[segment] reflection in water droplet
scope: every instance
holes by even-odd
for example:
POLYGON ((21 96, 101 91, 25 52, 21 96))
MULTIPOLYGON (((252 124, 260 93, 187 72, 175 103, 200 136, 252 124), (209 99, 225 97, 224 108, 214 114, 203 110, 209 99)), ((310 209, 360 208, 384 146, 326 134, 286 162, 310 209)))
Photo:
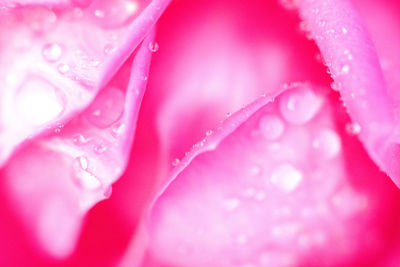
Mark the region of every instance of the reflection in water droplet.
POLYGON ((159 50, 159 46, 157 42, 150 42, 149 45, 149 50, 153 52, 157 52, 159 50))
POLYGON ((124 106, 125 98, 124 93, 120 90, 116 88, 112 87, 104 88, 99 94, 85 113, 87 120, 95 126, 99 128, 106 128, 110 126, 115 122, 120 119, 124 111, 124 106))
POLYGON ((104 49, 104 53, 106 54, 110 54, 116 51, 116 47, 112 44, 108 44, 106 45, 105 45, 104 49))
POLYGON ((104 18, 105 14, 105 12, 101 10, 96 9, 94 12, 94 15, 99 18, 104 18))
POLYGON ((316 114, 319 110, 321 105, 321 99, 310 89, 303 87, 286 92, 281 98, 279 105, 281 113, 285 119, 289 122, 294 124, 299 125, 306 123, 312 119, 316 114))
POLYGON ((42 55, 44 58, 46 60, 50 62, 54 62, 61 58, 62 52, 62 48, 57 44, 45 44, 42 49, 42 55))
POLYGON ((213 132, 212 130, 208 130, 207 132, 206 130, 206 136, 211 136, 213 132))
POLYGON ((351 135, 358 135, 361 131, 361 127, 358 123, 354 122, 352 123, 347 123, 345 126, 346 132, 351 135))
POLYGON ((16 108, 19 115, 28 123, 32 125, 43 125, 59 117, 65 106, 65 99, 62 92, 47 81, 37 76, 31 76, 23 82, 16 96, 16 108))
POLYGON ((283 191, 287 193, 289 193, 296 189, 303 177, 302 173, 294 167, 292 165, 288 164, 285 163, 276 167, 272 174, 270 178, 271 183, 273 184, 283 191))
POLYGON ((348 74, 350 70, 350 69, 349 65, 344 65, 343 67, 342 65, 341 72, 343 74, 348 74))
POLYGON ((283 121, 277 116, 273 115, 266 115, 261 118, 259 124, 259 129, 262 134, 266 139, 270 140, 274 140, 278 138, 283 134, 285 126, 283 121))
POLYGON ((99 179, 93 174, 88 170, 89 164, 88 160, 85 156, 80 156, 76 158, 75 157, 72 168, 74 181, 83 189, 88 190, 95 190, 100 188, 101 187, 101 183, 99 179))

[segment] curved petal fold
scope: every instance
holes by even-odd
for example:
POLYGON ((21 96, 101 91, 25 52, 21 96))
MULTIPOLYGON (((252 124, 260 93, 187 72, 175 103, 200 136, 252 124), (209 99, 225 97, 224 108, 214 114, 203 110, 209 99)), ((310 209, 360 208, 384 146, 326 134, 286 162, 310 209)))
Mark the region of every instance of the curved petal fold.
POLYGON ((87 211, 100 200, 110 197, 112 190, 112 184, 121 176, 128 162, 130 149, 132 144, 140 105, 145 89, 152 51, 148 48, 155 38, 152 32, 143 42, 132 60, 128 60, 117 75, 102 90, 87 109, 64 126, 58 128, 57 132, 50 135, 36 139, 20 151, 16 153, 2 171, 8 191, 8 196, 28 229, 33 232, 44 249, 57 257, 63 257, 72 252, 79 234, 82 222, 87 211))
POLYGON ((262 98, 229 117, 220 127, 210 132, 180 161, 163 191, 155 201, 148 221, 149 233, 149 252, 143 266, 246 266, 330 266, 343 264, 368 262, 384 252, 386 233, 383 224, 389 228, 390 221, 386 205, 398 205, 398 201, 393 200, 396 194, 393 185, 380 178, 381 174, 366 157, 360 155, 360 147, 354 148, 355 137, 349 135, 344 126, 345 114, 335 96, 309 84, 296 84, 277 95, 262 98), (362 167, 347 164, 350 153, 352 158, 364 163, 362 167))

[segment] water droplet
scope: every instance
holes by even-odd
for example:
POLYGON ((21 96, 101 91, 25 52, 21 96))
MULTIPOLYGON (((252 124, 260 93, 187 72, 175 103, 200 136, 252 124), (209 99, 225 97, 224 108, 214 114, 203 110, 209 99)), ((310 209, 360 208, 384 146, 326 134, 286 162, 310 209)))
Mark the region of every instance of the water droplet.
POLYGON ((62 74, 63 74, 67 73, 70 69, 69 65, 62 63, 58 65, 57 68, 58 72, 62 74))
POLYGON ((100 188, 101 187, 101 183, 97 177, 95 175, 88 171, 89 163, 87 158, 83 156, 78 156, 80 157, 75 158, 73 164, 73 176, 75 180, 76 183, 81 187, 86 190, 95 190, 100 188))
POLYGON ((107 149, 107 146, 100 144, 98 144, 94 146, 93 149, 96 154, 100 154, 104 153, 107 149))
POLYGON ((153 52, 157 52, 159 49, 159 44, 156 42, 150 42, 149 45, 149 50, 153 52))
POLYGON ((310 89, 303 87, 286 92, 281 98, 279 105, 282 116, 289 122, 298 125, 304 124, 311 120, 315 116, 319 110, 322 103, 321 99, 310 89))
POLYGON ((351 135, 358 135, 361 131, 361 127, 358 123, 354 122, 352 123, 347 123, 345 126, 346 132, 351 135))
POLYGON ((118 123, 114 124, 111 128, 111 135, 116 138, 122 135, 125 131, 126 125, 123 123, 118 123))
POLYGON ((322 20, 318 22, 318 26, 320 27, 324 27, 326 25, 326 21, 324 20, 322 20))
POLYGON ((350 69, 349 65, 346 65, 342 66, 341 70, 341 74, 348 74, 350 70, 350 69))
POLYGON ((339 91, 340 90, 342 86, 341 82, 337 82, 335 81, 331 83, 331 86, 332 90, 337 91, 339 91))
POLYGON ((89 141, 82 135, 80 134, 76 134, 78 135, 73 136, 72 140, 74 144, 75 143, 77 145, 82 145, 87 143, 89 141))
POLYGON ((273 184, 283 191, 287 193, 289 193, 295 190, 301 181, 303 177, 302 173, 294 167, 292 165, 288 164, 285 163, 275 168, 270 178, 271 183, 273 184))
POLYGON ((348 30, 344 27, 341 28, 343 29, 341 29, 343 34, 347 34, 348 30))
POLYGON ((112 44, 109 44, 105 45, 104 49, 104 53, 106 54, 110 54, 115 52, 116 51, 116 47, 112 44))
POLYGON ((113 0, 113 4, 109 5, 106 1, 95 1, 90 7, 93 11, 94 16, 93 17, 99 25, 100 25, 104 28, 113 28, 120 27, 125 25, 134 19, 146 5, 148 1, 144 1, 120 0, 113 0))
POLYGON ((175 167, 179 165, 180 161, 178 158, 175 158, 171 163, 171 165, 175 167))
POLYGON ((102 90, 85 113, 87 120, 95 126, 102 129, 108 127, 118 120, 119 120, 122 115, 124 111, 124 106, 125 98, 124 93, 120 90, 113 87, 109 87, 102 90))
POLYGON ((339 137, 333 130, 327 129, 323 129, 318 132, 315 138, 312 143, 312 147, 318 151, 321 152, 323 157, 328 158, 332 158, 336 156, 340 152, 341 148, 341 142, 339 137))
POLYGON ((107 197, 107 199, 111 197, 113 189, 112 190, 112 185, 108 185, 103 194, 106 199, 107 197))
POLYGON ((205 135, 206 133, 206 136, 211 136, 213 132, 212 130, 207 130, 209 131, 206 131, 205 135))
POLYGON ((95 11, 94 9, 94 15, 99 18, 104 18, 105 14, 104 11, 96 9, 95 11))
POLYGON ((43 125, 59 117, 64 109, 65 103, 65 99, 63 93, 57 88, 47 81, 37 76, 31 76, 23 82, 16 96, 16 108, 19 115, 28 123, 32 125, 43 125))
POLYGON ((285 127, 284 123, 278 116, 272 115, 266 115, 261 118, 259 124, 259 129, 263 136, 268 140, 273 140, 277 139, 283 134, 285 127))
POLYGON ((226 114, 227 119, 228 118, 233 114, 229 112, 227 113, 226 114))
POLYGON ((60 58, 62 54, 62 48, 57 44, 45 44, 42 49, 42 55, 44 58, 46 60, 50 62, 54 62, 60 59, 60 58))
POLYGON ((240 204, 240 200, 236 198, 227 198, 229 199, 225 199, 222 203, 223 208, 229 211, 233 211, 237 209, 238 208, 240 204))
POLYGON ((90 64, 92 67, 97 67, 102 63, 98 60, 93 60, 95 61, 91 61, 90 64))

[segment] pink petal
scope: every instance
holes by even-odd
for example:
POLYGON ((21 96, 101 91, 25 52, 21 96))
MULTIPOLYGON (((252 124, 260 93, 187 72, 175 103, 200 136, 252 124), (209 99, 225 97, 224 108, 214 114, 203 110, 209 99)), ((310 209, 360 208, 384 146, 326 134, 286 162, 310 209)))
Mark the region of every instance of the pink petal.
POLYGON ((66 8, 54 9, 43 7, 20 7, 2 8, 0 15, 2 20, 0 44, 2 53, 0 63, 0 82, 2 86, 0 93, 0 167, 16 148, 27 139, 52 130, 68 121, 76 114, 89 105, 100 89, 107 84, 119 68, 143 39, 168 4, 168 0, 143 1, 139 3, 122 0, 96 1, 86 8, 66 8))
POLYGON ((103 89, 86 111, 72 120, 69 124, 59 129, 60 133, 37 139, 13 157, 3 170, 8 189, 8 196, 12 201, 26 225, 37 237, 40 244, 49 252, 59 258, 70 254, 74 247, 81 228, 82 221, 87 211, 95 204, 101 200, 110 196, 113 183, 119 178, 127 165, 129 153, 133 139, 139 107, 144 93, 149 65, 152 52, 148 47, 153 42, 154 36, 150 35, 142 44, 135 56, 132 65, 128 63, 123 67, 121 72, 103 89), (123 73, 125 69, 130 69, 129 85, 126 85, 123 73), (125 92, 124 87, 128 88, 125 92))
POLYGON ((333 1, 329 0, 323 1, 306 1, 299 1, 299 9, 322 53, 335 81, 335 86, 340 90, 342 98, 352 119, 360 126, 360 137, 372 157, 381 168, 390 175, 394 182, 399 185, 400 171, 397 161, 400 151, 398 144, 397 121, 398 113, 395 108, 397 107, 396 93, 392 90, 390 95, 387 88, 374 45, 364 23, 350 2, 346 0, 333 1))
POLYGON ((149 220, 150 252, 143 266, 283 266, 328 266, 348 264, 358 266, 375 259, 383 253, 388 232, 396 225, 391 226, 389 209, 399 205, 398 194, 390 183, 385 184, 378 171, 359 149, 355 137, 349 137, 343 127, 344 113, 333 98, 320 90, 307 84, 298 84, 276 97, 265 97, 248 106, 232 116, 211 134, 207 135, 178 165, 165 189, 155 202, 149 220))

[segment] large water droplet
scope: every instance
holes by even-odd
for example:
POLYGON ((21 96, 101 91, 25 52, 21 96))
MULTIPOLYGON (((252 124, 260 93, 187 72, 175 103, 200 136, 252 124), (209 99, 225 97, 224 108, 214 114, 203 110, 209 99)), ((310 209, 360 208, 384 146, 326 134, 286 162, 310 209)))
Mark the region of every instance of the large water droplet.
POLYGON ((54 62, 60 59, 60 58, 62 54, 62 48, 57 44, 45 44, 42 49, 42 55, 45 59, 46 60, 50 62, 54 62))
POLYGON ((302 173, 294 167, 292 165, 288 164, 285 163, 276 167, 272 174, 270 178, 271 183, 273 184, 283 191, 289 193, 295 190, 301 181, 303 177, 302 173))
POLYGON ((124 104, 125 100, 124 93, 120 90, 116 88, 112 87, 108 87, 101 91, 94 101, 85 114, 87 119, 95 126, 99 128, 106 128, 110 126, 115 122, 122 116, 124 109, 124 104))
POLYGON ((294 124, 299 125, 306 123, 312 119, 316 114, 318 112, 322 102, 320 98, 310 89, 302 87, 302 88, 295 89, 285 93, 281 98, 279 105, 281 113, 285 119, 289 122, 294 124))
POLYGON ((277 116, 273 115, 265 115, 267 116, 263 116, 260 120, 259 127, 260 131, 265 138, 269 140, 273 140, 277 139, 283 134, 285 126, 283 121, 277 116))
POLYGON ((31 76, 23 82, 16 96, 16 109, 19 115, 28 123, 36 126, 45 124, 59 117, 65 106, 65 99, 63 93, 57 88, 47 81, 37 76, 31 76))
POLYGON ((312 143, 312 147, 318 151, 321 152, 323 157, 328 158, 332 158, 336 156, 340 152, 341 148, 341 142, 339 136, 333 131, 329 129, 323 129, 318 132, 315 138, 312 143))
POLYGON ((89 162, 87 158, 83 156, 78 156, 80 157, 75 158, 73 164, 73 177, 76 183, 82 188, 86 190, 95 190, 100 188, 102 184, 98 178, 88 170, 89 164, 89 162))

